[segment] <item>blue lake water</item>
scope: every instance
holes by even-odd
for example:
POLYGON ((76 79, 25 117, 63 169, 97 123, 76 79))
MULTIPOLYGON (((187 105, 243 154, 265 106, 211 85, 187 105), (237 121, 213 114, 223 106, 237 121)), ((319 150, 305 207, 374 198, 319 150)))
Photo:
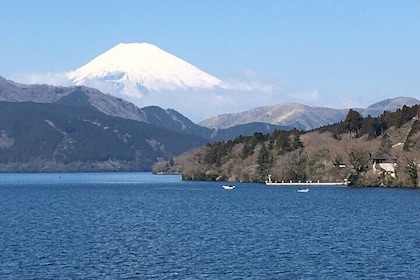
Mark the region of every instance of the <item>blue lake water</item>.
POLYGON ((358 279, 420 279, 420 190, 334 187, 312 187, 309 193, 297 193, 297 187, 268 187, 262 184, 236 183, 236 190, 223 190, 221 182, 182 182, 179 176, 158 176, 147 173, 76 173, 72 174, 0 174, 0 279, 358 279))

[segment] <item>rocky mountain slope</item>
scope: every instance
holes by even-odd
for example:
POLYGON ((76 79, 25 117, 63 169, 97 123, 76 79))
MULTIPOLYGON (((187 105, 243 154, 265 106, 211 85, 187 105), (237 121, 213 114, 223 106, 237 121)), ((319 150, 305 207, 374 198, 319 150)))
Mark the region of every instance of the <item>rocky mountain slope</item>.
MULTIPOLYGON (((260 122, 275 125, 280 125, 297 128, 303 130, 308 130, 342 121, 343 121, 350 108, 346 109, 338 109, 318 107, 313 107, 293 103, 291 104, 281 104, 256 108, 239 113, 221 115, 210 118, 199 123, 201 125, 210 128, 227 128, 252 122, 260 122)), ((390 111, 394 111, 404 106, 412 106, 420 103, 420 101, 414 98, 404 97, 397 97, 379 102, 372 105, 367 108, 356 108, 356 110, 365 116, 369 115, 373 116, 377 116, 386 110, 390 111)))

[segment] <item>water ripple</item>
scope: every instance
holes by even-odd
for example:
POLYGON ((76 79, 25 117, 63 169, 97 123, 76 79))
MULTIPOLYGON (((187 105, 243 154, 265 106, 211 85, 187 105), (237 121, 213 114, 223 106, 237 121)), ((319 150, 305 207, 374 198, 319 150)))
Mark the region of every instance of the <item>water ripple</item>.
POLYGON ((139 183, 118 183, 118 177, 113 176, 114 183, 101 184, 91 177, 87 183, 46 184, 33 181, 29 184, 0 185, 0 248, 1 254, 0 279, 358 279, 415 279, 419 276, 420 226, 418 215, 420 211, 420 194, 416 191, 389 189, 358 189, 319 187, 304 195, 297 194, 294 188, 270 188, 257 184, 238 184, 234 191, 225 192, 218 183, 172 181, 169 185, 163 176, 139 183))

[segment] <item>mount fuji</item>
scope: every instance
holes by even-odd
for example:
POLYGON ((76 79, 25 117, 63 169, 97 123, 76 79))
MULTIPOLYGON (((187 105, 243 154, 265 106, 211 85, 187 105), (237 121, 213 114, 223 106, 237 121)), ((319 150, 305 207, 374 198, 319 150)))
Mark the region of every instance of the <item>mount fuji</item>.
POLYGON ((96 88, 104 92, 131 100, 136 99, 140 99, 153 92, 161 92, 183 90, 212 89, 218 86, 222 82, 219 79, 199 69, 193 65, 149 43, 121 43, 93 59, 85 65, 67 74, 68 78, 76 85, 84 85, 96 88))
POLYGON ((75 70, 65 73, 65 80, 71 85, 85 86, 98 89, 102 92, 128 101, 139 107, 156 106, 163 108, 170 108, 180 112, 195 122, 229 112, 241 111, 245 108, 251 108, 273 103, 272 97, 276 98, 272 91, 271 85, 262 84, 248 76, 243 79, 221 79, 203 71, 197 67, 169 53, 150 43, 120 43, 96 57, 83 66, 75 70))

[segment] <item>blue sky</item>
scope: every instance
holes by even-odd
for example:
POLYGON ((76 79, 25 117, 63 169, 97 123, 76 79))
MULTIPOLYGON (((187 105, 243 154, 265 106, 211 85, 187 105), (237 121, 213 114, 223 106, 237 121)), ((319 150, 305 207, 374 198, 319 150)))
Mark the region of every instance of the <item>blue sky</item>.
POLYGON ((117 1, 97 0, 58 0, 2 0, 1 12, 0 76, 15 80, 24 73, 53 73, 74 70, 120 42, 149 42, 187 61, 205 71, 222 79, 252 80, 274 85, 274 92, 255 106, 269 105, 276 103, 297 102, 312 106, 323 106, 341 108, 360 106, 364 107, 381 100, 399 96, 408 96, 420 98, 420 1, 356 1, 319 1, 217 0, 121 0, 117 1))

